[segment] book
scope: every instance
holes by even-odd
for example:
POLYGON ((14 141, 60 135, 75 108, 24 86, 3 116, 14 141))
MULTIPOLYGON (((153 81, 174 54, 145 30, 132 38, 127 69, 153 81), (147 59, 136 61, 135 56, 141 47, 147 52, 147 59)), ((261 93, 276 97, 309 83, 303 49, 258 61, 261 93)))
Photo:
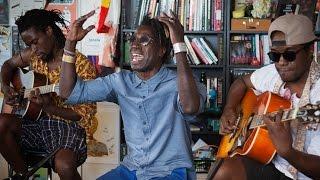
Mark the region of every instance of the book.
POLYGON ((194 50, 196 54, 199 58, 204 64, 209 64, 208 60, 207 59, 201 50, 200 47, 199 48, 195 41, 191 41, 191 45, 194 50))
POLYGON ((217 57, 211 49, 208 44, 202 36, 200 39, 201 44, 203 45, 205 49, 211 57, 215 64, 219 63, 218 62, 218 58, 217 57))
POLYGON ((184 36, 184 40, 187 46, 188 54, 190 54, 192 60, 195 65, 201 64, 200 63, 200 62, 197 56, 196 55, 195 51, 194 50, 191 45, 189 38, 185 35, 184 36))

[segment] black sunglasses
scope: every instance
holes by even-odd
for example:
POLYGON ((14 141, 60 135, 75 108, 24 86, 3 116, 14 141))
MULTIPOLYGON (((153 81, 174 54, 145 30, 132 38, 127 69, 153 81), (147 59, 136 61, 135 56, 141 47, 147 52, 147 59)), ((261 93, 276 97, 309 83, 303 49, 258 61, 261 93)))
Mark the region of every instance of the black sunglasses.
POLYGON ((275 62, 279 62, 280 61, 280 57, 283 56, 284 59, 290 62, 293 62, 296 58, 296 54, 300 52, 300 51, 305 48, 303 47, 295 51, 289 50, 282 53, 274 52, 270 51, 268 54, 269 57, 271 61, 275 62))
POLYGON ((135 42, 139 43, 140 45, 147 46, 152 40, 153 42, 153 38, 152 38, 147 35, 143 35, 139 37, 141 38, 138 38, 134 35, 132 35, 129 39, 129 41, 131 45, 135 42))

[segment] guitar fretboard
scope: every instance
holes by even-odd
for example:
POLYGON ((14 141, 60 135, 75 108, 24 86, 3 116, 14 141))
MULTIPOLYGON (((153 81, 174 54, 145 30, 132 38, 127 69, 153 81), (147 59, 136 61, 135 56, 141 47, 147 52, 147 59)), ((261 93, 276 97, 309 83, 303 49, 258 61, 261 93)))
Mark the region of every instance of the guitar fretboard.
MULTIPOLYGON (((249 129, 251 129, 262 126, 265 126, 265 124, 263 120, 264 116, 268 115, 272 117, 273 116, 277 116, 275 115, 279 112, 273 112, 271 113, 259 115, 254 115, 252 118, 251 123, 249 129)), ((293 108, 295 109, 291 109, 283 110, 283 115, 282 113, 281 121, 286 121, 294 119, 296 119, 299 108, 293 108)))
POLYGON ((59 85, 53 84, 49 84, 51 85, 40 86, 35 88, 27 89, 25 89, 24 94, 24 98, 30 97, 29 96, 31 91, 35 90, 37 88, 40 90, 40 94, 44 94, 52 92, 57 92, 58 86, 59 85))

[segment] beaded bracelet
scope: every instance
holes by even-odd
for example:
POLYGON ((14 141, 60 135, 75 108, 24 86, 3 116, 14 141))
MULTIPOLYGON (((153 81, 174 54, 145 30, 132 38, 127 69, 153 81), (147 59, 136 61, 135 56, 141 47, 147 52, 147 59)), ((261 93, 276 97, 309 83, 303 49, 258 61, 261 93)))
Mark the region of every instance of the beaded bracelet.
POLYGON ((75 58, 76 57, 72 56, 66 54, 63 54, 62 61, 67 63, 74 64, 75 62, 75 58))
POLYGON ((76 54, 77 53, 64 49, 64 54, 72 56, 75 56, 76 54))

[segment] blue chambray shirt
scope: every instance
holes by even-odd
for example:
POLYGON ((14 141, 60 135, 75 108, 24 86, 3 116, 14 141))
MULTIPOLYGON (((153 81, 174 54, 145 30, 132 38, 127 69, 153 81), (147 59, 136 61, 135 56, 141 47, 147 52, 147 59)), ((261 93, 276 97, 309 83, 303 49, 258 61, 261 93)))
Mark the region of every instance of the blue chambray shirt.
MULTIPOLYGON (((190 120, 194 120, 195 116, 188 115, 184 114, 179 100, 177 81, 177 72, 163 67, 155 75, 146 81, 142 80, 133 72, 126 70, 93 80, 85 81, 78 79, 72 93, 66 102, 72 104, 77 103, 103 101, 117 102, 120 106, 121 113, 123 121, 125 137, 128 149, 128 154, 121 163, 130 170, 136 170, 137 179, 150 179, 156 177, 162 177, 171 174, 172 170, 183 167, 192 169, 191 135, 188 122, 190 120)), ((199 113, 203 111, 206 94, 206 88, 196 80, 201 103, 200 104, 199 113)), ((190 178, 195 180, 195 177, 190 178)))

